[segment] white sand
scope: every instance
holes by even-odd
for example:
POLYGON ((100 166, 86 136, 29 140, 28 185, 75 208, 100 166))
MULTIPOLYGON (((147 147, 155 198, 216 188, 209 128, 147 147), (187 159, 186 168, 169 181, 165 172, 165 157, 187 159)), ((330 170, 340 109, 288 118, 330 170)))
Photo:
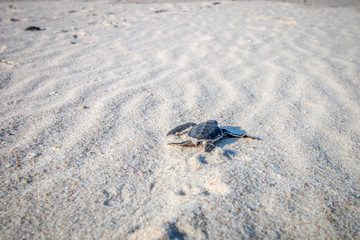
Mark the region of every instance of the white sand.
POLYGON ((215 6, 211 2, 148 4, 119 4, 99 2, 69 2, 30 2, 0 3, 0 160, 0 239, 188 239, 311 238, 315 239, 360 238, 360 123, 360 95, 359 86, 360 64, 360 16, 358 7, 310 7, 298 4, 266 2, 223 2, 215 6), (258 141, 243 139, 225 139, 217 143, 217 149, 206 155, 201 148, 168 147, 165 135, 171 128, 188 121, 202 122, 209 119, 217 119, 222 126, 232 126, 262 139, 258 141), (38 26, 47 30, 36 32, 23 31, 30 26, 38 26))

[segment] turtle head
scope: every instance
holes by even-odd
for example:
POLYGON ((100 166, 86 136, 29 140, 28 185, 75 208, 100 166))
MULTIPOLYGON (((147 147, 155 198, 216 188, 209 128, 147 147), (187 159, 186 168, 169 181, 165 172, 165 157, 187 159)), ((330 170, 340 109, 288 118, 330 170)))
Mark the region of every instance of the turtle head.
POLYGON ((209 123, 218 125, 218 122, 215 120, 208 120, 207 122, 209 123))

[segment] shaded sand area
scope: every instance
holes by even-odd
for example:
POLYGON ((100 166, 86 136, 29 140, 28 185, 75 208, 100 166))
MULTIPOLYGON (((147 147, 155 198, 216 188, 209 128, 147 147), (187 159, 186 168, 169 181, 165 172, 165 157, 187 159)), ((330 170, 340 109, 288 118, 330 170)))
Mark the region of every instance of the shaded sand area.
POLYGON ((204 2, 149 4, 121 4, 98 2, 2 2, 0 6, 0 161, 0 239, 190 239, 311 238, 315 239, 360 238, 360 180, 360 120, 359 63, 360 15, 357 7, 308 7, 303 5, 277 2, 204 2), (225 139, 218 142, 215 150, 207 155, 202 148, 182 148, 167 145, 166 133, 173 127, 188 121, 200 122, 214 118, 223 126, 232 126, 233 131, 245 131, 261 140, 225 139), (38 26, 43 31, 23 31, 30 26, 38 26))

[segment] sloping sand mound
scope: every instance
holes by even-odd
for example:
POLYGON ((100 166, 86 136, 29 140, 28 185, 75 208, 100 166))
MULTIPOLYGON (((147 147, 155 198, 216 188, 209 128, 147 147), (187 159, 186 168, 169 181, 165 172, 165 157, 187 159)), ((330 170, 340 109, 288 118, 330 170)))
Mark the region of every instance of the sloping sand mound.
POLYGON ((0 26, 0 239, 167 239, 320 238, 360 238, 360 182, 360 133, 359 49, 360 11, 353 7, 342 8, 310 7, 286 3, 252 2, 135 4, 120 4, 97 2, 19 2, 0 4, 0 26), (187 148, 167 146, 166 132, 180 124, 191 121, 199 123, 214 118, 220 124, 259 138, 256 142, 245 139, 222 139, 211 154, 205 154, 203 148, 187 148), (29 26, 39 27, 41 31, 25 31, 29 26))

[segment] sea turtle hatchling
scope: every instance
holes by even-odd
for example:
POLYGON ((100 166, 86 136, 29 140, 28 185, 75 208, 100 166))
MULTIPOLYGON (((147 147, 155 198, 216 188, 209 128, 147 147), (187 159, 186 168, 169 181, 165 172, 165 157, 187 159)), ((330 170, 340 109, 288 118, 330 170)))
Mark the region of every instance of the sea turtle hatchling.
POLYGON ((187 134, 190 139, 182 142, 174 142, 168 143, 169 145, 192 146, 196 146, 203 145, 205 148, 205 152, 211 152, 215 147, 214 143, 226 135, 230 137, 241 138, 250 138, 254 140, 257 138, 244 134, 239 134, 231 132, 229 130, 222 128, 218 126, 218 122, 214 120, 208 120, 208 121, 198 124, 192 122, 186 123, 182 125, 176 127, 167 133, 167 136, 171 135, 175 135, 179 136, 187 133, 187 134), (188 131, 185 131, 190 128, 192 128, 188 131))

